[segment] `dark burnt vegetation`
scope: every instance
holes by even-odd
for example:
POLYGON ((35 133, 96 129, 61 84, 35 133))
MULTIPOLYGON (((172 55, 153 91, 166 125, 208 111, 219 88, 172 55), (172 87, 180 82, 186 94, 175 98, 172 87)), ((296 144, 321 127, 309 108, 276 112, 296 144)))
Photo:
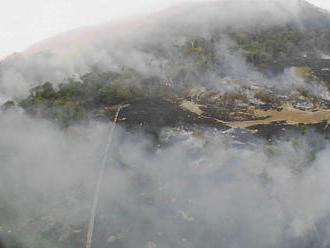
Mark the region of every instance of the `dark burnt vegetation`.
POLYGON ((271 104, 279 106, 281 105, 281 103, 280 99, 275 96, 275 95, 268 91, 264 90, 259 90, 255 92, 254 96, 255 98, 260 100, 264 103, 267 104, 271 104))
MULTIPOLYGON (((164 66, 164 75, 160 76, 145 76, 131 68, 123 67, 121 71, 115 72, 100 73, 94 72, 83 75, 79 79, 71 78, 66 80, 61 84, 55 87, 52 83, 48 82, 31 89, 28 97, 19 103, 30 115, 53 120, 65 126, 69 126, 73 123, 86 120, 93 117, 102 118, 109 118, 106 112, 107 107, 120 104, 134 103, 138 100, 155 97, 164 98, 168 100, 175 99, 181 96, 183 91, 188 87, 200 84, 201 77, 213 70, 216 65, 214 61, 214 48, 211 42, 200 38, 190 38, 186 43, 181 46, 177 47, 177 56, 175 62, 170 60, 164 66)), ((164 51, 159 51, 156 53, 164 53, 164 51)))
MULTIPOLYGON (((187 37, 183 43, 145 47, 144 50, 165 62, 161 65, 162 75, 152 76, 143 75, 132 68, 123 67, 121 71, 111 72, 93 72, 83 75, 78 79, 72 78, 57 86, 47 82, 30 90, 30 95, 18 104, 31 115, 54 120, 65 126, 92 118, 109 118, 107 107, 119 104, 134 103, 142 99, 160 98, 174 102, 181 98, 193 99, 198 103, 231 109, 226 112, 232 112, 236 109, 247 108, 251 103, 244 88, 232 92, 220 93, 209 84, 209 77, 216 74, 221 77, 227 77, 228 64, 222 60, 226 55, 219 53, 219 44, 230 38, 233 42, 227 52, 234 54, 240 53, 244 55, 246 61, 262 72, 281 72, 288 67, 294 67, 296 74, 306 81, 317 81, 324 84, 330 80, 325 74, 328 70, 321 70, 320 66, 330 68, 330 60, 320 59, 320 53, 330 54, 329 40, 330 26, 323 23, 330 23, 329 17, 323 17, 322 21, 309 18, 302 27, 292 24, 270 28, 258 28, 247 30, 219 30, 207 37, 187 37), (195 87, 202 87, 207 89, 196 97, 187 96, 186 92, 195 87)), ((280 107, 282 102, 274 93, 264 89, 260 89, 253 92, 253 97, 262 103, 261 108, 267 106, 274 108, 280 107)), ((299 91, 301 96, 310 101, 316 106, 318 99, 303 88, 299 91)), ((1 108, 10 109, 14 103, 9 102, 1 108)))

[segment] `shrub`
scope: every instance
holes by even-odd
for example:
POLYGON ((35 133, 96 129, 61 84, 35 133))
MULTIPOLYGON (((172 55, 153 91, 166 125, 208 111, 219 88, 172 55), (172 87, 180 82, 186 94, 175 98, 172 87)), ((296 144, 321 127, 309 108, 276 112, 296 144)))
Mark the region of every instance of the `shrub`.
POLYGON ((312 76, 311 72, 311 68, 306 66, 302 66, 300 67, 295 67, 295 73, 299 76, 303 77, 305 79, 310 79, 312 76))
POLYGON ((2 110, 6 111, 14 107, 15 107, 15 102, 10 100, 10 101, 5 102, 1 107, 2 110))

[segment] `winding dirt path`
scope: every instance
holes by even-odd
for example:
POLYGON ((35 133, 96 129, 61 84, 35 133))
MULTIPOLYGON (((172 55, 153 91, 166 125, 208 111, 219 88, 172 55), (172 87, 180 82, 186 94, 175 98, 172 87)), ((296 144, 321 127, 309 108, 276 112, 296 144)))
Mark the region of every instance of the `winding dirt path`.
POLYGON ((265 118, 261 120, 239 121, 234 121, 230 122, 221 120, 216 118, 205 116, 204 112, 199 108, 202 106, 191 101, 185 100, 181 102, 180 107, 185 110, 189 111, 198 115, 204 118, 211 118, 222 124, 226 125, 230 127, 236 127, 245 128, 258 125, 265 125, 270 124, 274 122, 278 122, 285 121, 288 125, 307 124, 315 124, 320 123, 324 121, 330 122, 330 109, 320 109, 313 111, 305 111, 296 109, 291 105, 287 103, 282 106, 284 108, 280 111, 276 110, 266 110, 268 111, 258 109, 254 110, 253 113, 254 117, 259 118, 265 118))

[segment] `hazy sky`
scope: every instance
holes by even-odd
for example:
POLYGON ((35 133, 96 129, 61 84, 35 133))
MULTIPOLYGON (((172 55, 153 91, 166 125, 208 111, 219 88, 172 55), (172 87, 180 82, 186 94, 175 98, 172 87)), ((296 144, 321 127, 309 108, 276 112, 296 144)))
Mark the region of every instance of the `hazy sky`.
MULTIPOLYGON (((8 55, 16 51, 22 51, 30 45, 36 42, 73 28, 105 22, 132 15, 136 15, 145 14, 177 4, 181 2, 194 1, 198 0, 0 0, 1 5, 0 12, 0 58, 8 55)), ((330 0, 308 0, 311 2, 323 8, 330 9, 330 0)))

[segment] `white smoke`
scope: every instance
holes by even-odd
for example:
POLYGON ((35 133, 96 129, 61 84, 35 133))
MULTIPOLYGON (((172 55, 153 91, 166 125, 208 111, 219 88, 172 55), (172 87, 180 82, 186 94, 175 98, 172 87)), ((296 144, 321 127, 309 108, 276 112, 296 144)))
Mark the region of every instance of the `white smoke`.
MULTIPOLYGON (((247 144, 238 146, 232 136, 213 130, 206 130, 201 137, 188 131, 164 129, 160 137, 160 146, 142 134, 130 134, 117 127, 106 170, 97 215, 94 247, 103 247, 114 243, 123 247, 144 247, 152 242, 159 247, 219 247, 304 247, 308 244, 320 244, 325 248, 328 244, 328 217, 330 212, 328 155, 329 147, 326 140, 311 131, 301 140, 279 140, 272 147, 252 136, 247 144), (309 159, 313 151, 317 155, 315 160, 309 159)), ((11 235, 28 247, 40 247, 53 227, 59 226, 53 238, 56 242, 68 242, 78 230, 83 238, 85 233, 94 190, 107 132, 107 125, 98 123, 73 127, 65 133, 47 121, 31 119, 20 112, 0 116, 0 126, 2 133, 0 144, 1 158, 0 190, 2 228, 11 229, 11 235), (37 239, 41 232, 43 241, 37 239)), ((81 241, 74 245, 82 245, 81 241)))
MULTIPOLYGON (((158 142, 143 133, 130 133, 118 126, 115 134, 110 156, 107 166, 98 209, 94 242, 94 247, 233 247, 328 247, 330 243, 329 236, 330 190, 329 145, 327 139, 309 128, 306 138, 292 132, 273 140, 273 145, 251 134, 247 142, 240 141, 230 132, 224 133, 210 128, 196 131, 163 129, 158 142)), ((46 120, 34 119, 17 110, 0 112, 0 238, 7 242, 7 237, 12 238, 31 248, 64 246, 83 247, 95 186, 109 126, 103 123, 91 121, 87 124, 72 126, 65 131, 46 120)), ((172 13, 112 36, 108 33, 84 47, 13 56, 0 64, 0 104, 9 99, 20 99, 28 94, 28 90, 33 86, 48 81, 60 83, 66 78, 86 73, 96 69, 100 71, 119 70, 123 65, 134 68, 143 75, 166 77, 163 66, 176 55, 176 46, 184 45, 188 37, 210 38, 213 31, 231 25, 248 30, 261 22, 264 28, 276 25, 283 25, 293 19, 300 24, 300 1, 290 1, 284 5, 282 1, 240 0, 206 4, 201 7, 191 6, 182 14, 172 13), (166 58, 149 51, 149 46, 161 52, 168 51, 166 58)), ((322 85, 309 85, 291 69, 278 76, 270 79, 258 72, 246 62, 240 52, 231 52, 232 43, 228 37, 223 37, 223 43, 216 44, 216 57, 223 62, 220 69, 208 74, 204 79, 219 90, 227 91, 246 86, 256 85, 285 92, 294 92, 303 87, 326 99, 330 99, 328 93, 322 85)))
MULTIPOLYGON (((71 41, 63 47, 46 50, 30 54, 13 55, 0 64, 0 93, 14 99, 25 97, 31 87, 49 81, 55 84, 61 83, 65 79, 74 75, 82 75, 96 69, 100 71, 118 70, 124 66, 133 68, 144 75, 165 78, 164 66, 169 62, 179 63, 177 56, 177 47, 183 44, 190 37, 210 38, 212 34, 217 33, 221 34, 226 28, 249 31, 255 28, 264 29, 286 25, 287 23, 292 22, 299 26, 303 17, 301 12, 306 3, 298 0, 293 0, 286 2, 279 0, 267 1, 255 0, 251 1, 243 0, 187 4, 183 10, 171 12, 164 15, 158 15, 146 20, 137 21, 128 27, 122 28, 121 32, 105 28, 103 33, 95 35, 95 39, 88 38, 89 42, 76 41, 77 45, 72 45, 75 41, 71 41)), ((273 87, 279 85, 275 82, 258 73, 249 65, 245 61, 244 57, 230 50, 233 44, 228 38, 222 37, 217 45, 216 57, 231 80, 234 88, 239 87, 246 82, 273 87)), ((223 80, 220 68, 212 72, 203 80, 221 88, 223 80)), ((288 78, 288 83, 296 88, 301 87, 299 83, 288 78)))

